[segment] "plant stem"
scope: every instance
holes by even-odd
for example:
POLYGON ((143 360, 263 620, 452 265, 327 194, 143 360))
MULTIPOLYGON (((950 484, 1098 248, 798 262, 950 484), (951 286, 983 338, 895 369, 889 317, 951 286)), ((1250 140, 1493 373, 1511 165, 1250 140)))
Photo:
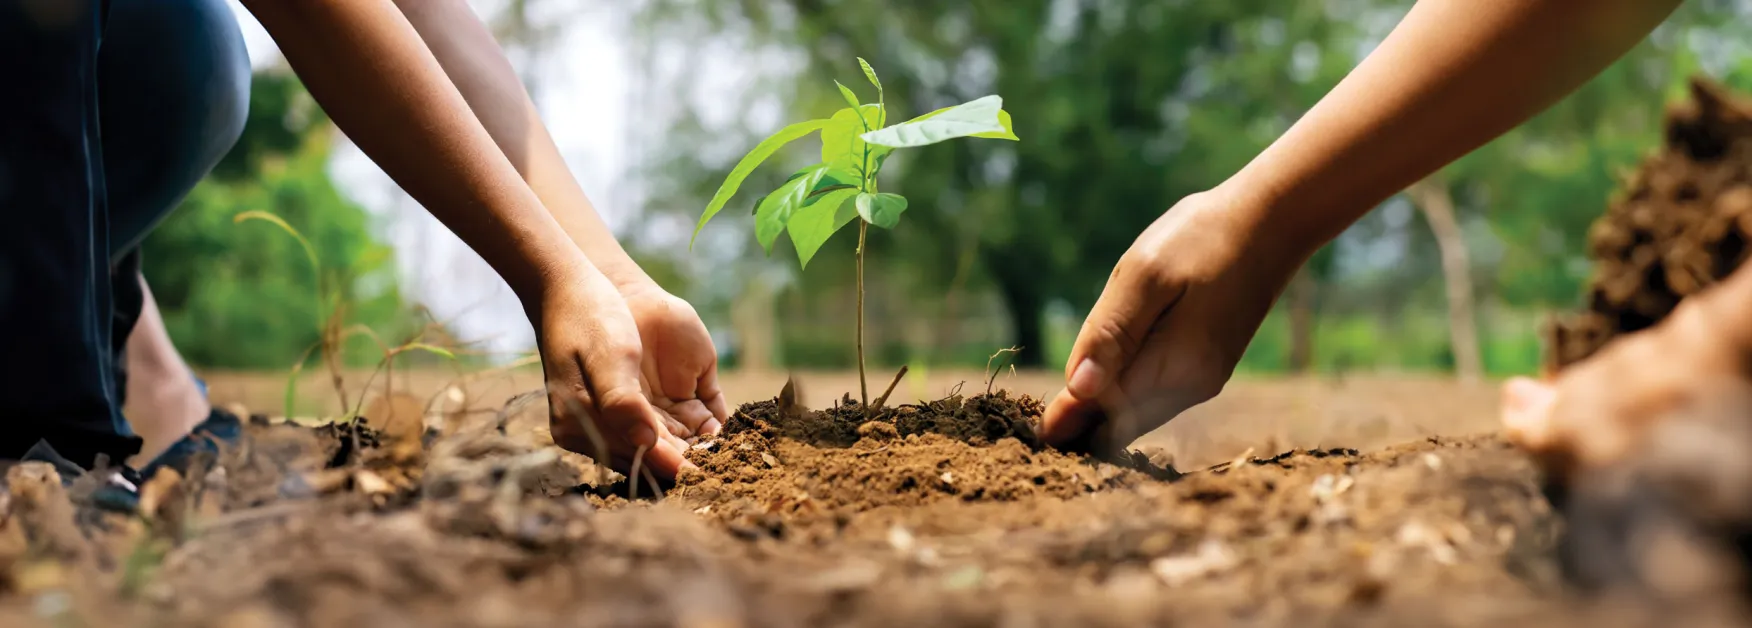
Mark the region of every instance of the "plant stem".
POLYGON ((864 352, 864 300, 865 296, 864 277, 865 242, 868 223, 859 219, 859 239, 856 253, 857 327, 856 347, 860 381, 861 403, 867 416, 869 412, 869 403, 864 352))

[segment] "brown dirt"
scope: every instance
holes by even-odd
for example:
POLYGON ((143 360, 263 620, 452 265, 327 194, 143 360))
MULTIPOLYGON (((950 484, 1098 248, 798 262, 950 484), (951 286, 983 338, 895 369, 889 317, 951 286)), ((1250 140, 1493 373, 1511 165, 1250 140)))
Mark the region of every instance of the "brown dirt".
POLYGON ((357 457, 335 461, 343 430, 253 424, 248 446, 227 454, 221 467, 178 481, 154 480, 143 518, 99 517, 26 465, 13 469, 0 526, 0 622, 5 625, 438 626, 609 625, 765 626, 872 625, 1451 625, 1635 623, 1652 616, 1576 602, 1559 587, 1552 542, 1559 527, 1523 458, 1491 436, 1427 439, 1366 453, 1342 448, 1247 457, 1181 475, 1139 454, 1115 464, 1029 445, 1039 401, 1001 393, 883 409, 869 423, 849 400, 815 413, 779 399, 743 406, 714 444, 689 452, 699 466, 660 496, 628 501, 624 479, 604 498, 595 469, 584 458, 556 451, 520 421, 443 434, 427 449, 386 433, 357 457))
POLYGON ((1617 336, 1647 328, 1665 317, 1680 301, 1729 275, 1752 251, 1747 245, 1752 239, 1752 103, 1701 80, 1693 82, 1693 101, 1672 106, 1667 116, 1665 146, 1642 163, 1629 177, 1623 190, 1589 232, 1589 255, 1594 264, 1586 310, 1556 323, 1549 329, 1550 366, 1555 370, 1584 359, 1617 336))

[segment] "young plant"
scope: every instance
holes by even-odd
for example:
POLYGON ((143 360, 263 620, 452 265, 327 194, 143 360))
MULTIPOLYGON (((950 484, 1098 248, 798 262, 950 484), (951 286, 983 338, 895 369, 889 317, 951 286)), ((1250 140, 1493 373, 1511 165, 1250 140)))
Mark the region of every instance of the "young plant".
POLYGON ((785 144, 819 131, 822 143, 821 162, 799 170, 757 204, 754 211, 756 238, 769 255, 780 233, 788 231, 803 267, 833 234, 854 220, 859 221, 856 257, 857 323, 856 347, 860 379, 861 403, 868 409, 869 401, 863 344, 865 239, 869 225, 892 230, 909 204, 901 195, 878 192, 877 179, 883 164, 895 149, 923 146, 961 137, 1019 140, 1013 132, 1010 114, 1002 109, 1002 97, 993 94, 959 105, 940 109, 889 127, 882 83, 866 60, 857 58, 864 74, 879 94, 876 104, 861 104, 853 90, 835 80, 835 84, 849 106, 830 117, 788 125, 761 142, 737 163, 706 207, 694 233, 695 238, 708 221, 722 209, 753 170, 785 144))
MULTIPOLYGON (((234 215, 234 225, 254 220, 270 223, 292 237, 301 247, 317 281, 316 289, 319 339, 303 351, 289 372, 284 397, 284 413, 289 421, 294 417, 297 380, 310 356, 319 351, 328 369, 339 400, 341 413, 335 421, 345 423, 357 421, 373 381, 379 372, 392 368, 394 359, 404 353, 416 351, 428 353, 452 360, 457 358, 450 350, 421 341, 424 331, 398 346, 389 346, 371 329, 363 325, 344 326, 345 295, 335 278, 327 273, 312 243, 298 230, 279 216, 267 211, 251 210, 234 215), (342 368, 342 353, 344 344, 358 334, 368 336, 381 348, 383 357, 362 388, 356 403, 349 403, 342 368)), ((383 389, 386 397, 390 394, 391 382, 387 379, 383 389)))

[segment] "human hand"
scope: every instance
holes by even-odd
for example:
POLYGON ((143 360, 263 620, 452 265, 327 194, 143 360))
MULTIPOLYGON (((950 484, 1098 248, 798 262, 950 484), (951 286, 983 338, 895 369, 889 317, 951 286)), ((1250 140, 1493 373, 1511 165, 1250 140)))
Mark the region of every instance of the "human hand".
POLYGON ((1121 258, 1076 339, 1067 366, 1067 388, 1053 399, 1043 416, 1042 438, 1055 446, 1111 453, 1221 391, 1275 298, 1312 247, 1283 241, 1267 241, 1258 211, 1238 195, 1221 189, 1186 197, 1144 231, 1121 258))
POLYGON ((1566 485, 1581 475, 1626 462, 1651 463, 1648 452, 1661 459, 1682 458, 1693 462, 1744 457, 1743 444, 1721 436, 1745 432, 1752 407, 1752 382, 1747 373, 1749 353, 1744 328, 1752 301, 1752 277, 1739 277, 1687 299, 1657 326, 1616 339, 1590 358, 1570 366, 1548 382, 1522 377, 1504 383, 1501 415, 1507 439, 1531 454, 1553 484, 1566 485), (1730 448, 1714 456, 1702 451, 1678 452, 1709 443, 1730 448), (1694 438, 1701 433, 1717 437, 1694 438))
POLYGON ((728 403, 718 385, 715 346, 701 319, 689 303, 672 295, 654 283, 647 281, 621 288, 621 293, 636 325, 643 346, 641 368, 645 392, 649 400, 664 417, 669 432, 680 439, 717 433, 729 416, 728 403))
POLYGON ((607 279, 593 267, 581 264, 582 271, 559 273, 544 283, 544 289, 531 310, 549 393, 551 429, 555 443, 568 450, 606 459, 597 461, 627 473, 643 448, 642 465, 658 475, 673 478, 686 463, 682 455, 687 446, 669 427, 673 421, 647 400, 641 368, 645 356, 639 326, 623 297, 607 279))

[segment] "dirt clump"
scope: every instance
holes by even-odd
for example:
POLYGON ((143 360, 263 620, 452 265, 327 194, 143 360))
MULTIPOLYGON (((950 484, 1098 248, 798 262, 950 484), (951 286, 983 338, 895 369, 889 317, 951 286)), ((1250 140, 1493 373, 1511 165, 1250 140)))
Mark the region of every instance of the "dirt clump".
POLYGON ((1615 337, 1650 327, 1667 316, 1681 301, 1726 277, 1745 260, 1752 237, 1752 103, 1704 80, 1692 83, 1692 101, 1673 105, 1668 112, 1664 146, 1633 170, 1620 193, 1588 232, 1588 254, 1594 265, 1584 312, 1559 320, 1548 328, 1548 366, 1554 371, 1589 357, 1615 337))

